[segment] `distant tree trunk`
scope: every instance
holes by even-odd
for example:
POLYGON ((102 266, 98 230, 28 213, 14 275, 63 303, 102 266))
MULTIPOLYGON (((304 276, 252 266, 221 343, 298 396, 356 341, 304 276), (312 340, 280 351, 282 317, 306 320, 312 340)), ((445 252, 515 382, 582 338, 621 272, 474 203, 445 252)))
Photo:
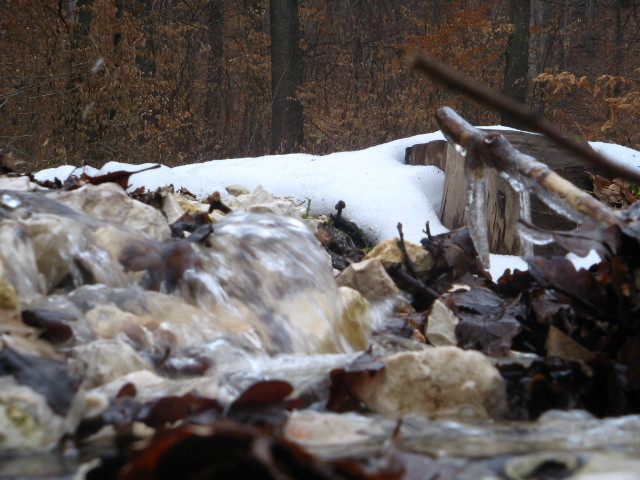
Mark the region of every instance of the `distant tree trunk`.
POLYGON ((296 99, 296 89, 302 82, 302 61, 299 46, 299 34, 298 0, 270 0, 271 52, 272 92, 273 97, 272 104, 271 146, 271 152, 290 153, 296 151, 302 145, 304 137, 303 128, 303 111, 301 103, 296 99))
MULTIPOLYGON (((515 28, 507 43, 506 61, 503 93, 523 103, 526 103, 526 96, 527 78, 529 63, 529 32, 530 20, 531 0, 510 0, 509 19, 515 28)), ((516 122, 506 116, 502 116, 502 124, 517 127, 516 122)))
POLYGON ((564 6, 564 10, 563 29, 562 52, 561 63, 563 70, 569 70, 569 57, 571 45, 571 26, 573 19, 573 13, 574 7, 568 4, 564 6))
POLYGON ((622 64, 624 56, 623 41, 623 32, 622 11, 624 0, 615 0, 616 31, 615 46, 615 75, 621 75, 622 64))
POLYGON ((214 122, 218 116, 217 110, 220 108, 219 87, 221 83, 222 69, 223 44, 222 40, 223 10, 222 0, 211 0, 207 3, 206 18, 206 29, 205 40, 209 47, 209 58, 207 64, 206 91, 206 96, 204 114, 206 123, 210 124, 214 122))
POLYGON ((154 77, 156 73, 156 64, 155 57, 156 51, 155 38, 155 26, 151 15, 154 8, 154 4, 153 0, 134 0, 134 7, 135 16, 141 19, 142 27, 142 32, 145 38, 144 44, 138 48, 139 53, 136 56, 136 63, 143 77, 154 77))
POLYGON ((593 55, 594 51, 594 31, 593 31, 595 19, 595 0, 587 0, 587 24, 585 32, 584 43, 586 52, 590 55, 593 55))

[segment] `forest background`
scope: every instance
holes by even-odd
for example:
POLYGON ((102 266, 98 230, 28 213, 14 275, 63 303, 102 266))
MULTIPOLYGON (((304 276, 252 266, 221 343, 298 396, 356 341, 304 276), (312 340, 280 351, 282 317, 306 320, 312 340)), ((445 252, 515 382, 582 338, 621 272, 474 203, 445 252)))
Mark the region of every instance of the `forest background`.
POLYGON ((157 162, 172 166, 206 160, 302 151, 318 154, 361 148, 437 129, 433 112, 448 104, 476 125, 504 124, 499 115, 407 69, 406 54, 417 47, 465 74, 519 99, 581 139, 616 142, 635 148, 640 148, 640 0, 85 0, 0 0, 0 149, 25 162, 25 169, 34 170, 67 163, 100 166, 111 159, 130 163, 157 162))

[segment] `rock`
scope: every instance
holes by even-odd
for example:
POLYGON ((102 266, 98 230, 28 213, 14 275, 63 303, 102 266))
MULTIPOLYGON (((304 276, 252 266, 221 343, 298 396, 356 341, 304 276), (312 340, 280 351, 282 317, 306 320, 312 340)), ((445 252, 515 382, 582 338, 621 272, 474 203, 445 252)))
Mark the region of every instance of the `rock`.
POLYGON ((249 189, 242 185, 236 184, 225 187, 226 191, 231 195, 235 197, 238 197, 242 195, 246 195, 250 194, 250 193, 249 189))
POLYGON ((351 288, 342 286, 338 289, 344 306, 343 309, 342 321, 336 327, 341 336, 345 338, 351 348, 357 351, 361 350, 365 350, 368 346, 371 329, 370 309, 369 302, 357 291, 351 288))
POLYGON ((161 210, 166 219, 168 224, 172 224, 182 217, 186 213, 181 207, 179 203, 179 196, 174 192, 173 185, 168 187, 159 188, 158 192, 162 199, 161 210))
POLYGON ((160 212, 154 208, 130 198, 119 185, 112 183, 105 183, 97 186, 88 184, 76 190, 60 192, 49 194, 57 201, 97 219, 122 224, 145 233, 155 240, 161 241, 170 238, 171 233, 166 220, 160 212))
POLYGON ((404 415, 413 413, 432 417, 449 416, 477 417, 482 418, 500 416, 506 404, 505 387, 501 376, 484 355, 476 351, 465 351, 456 347, 436 347, 430 349, 414 352, 401 352, 383 358, 384 368, 369 382, 363 382, 354 386, 354 390, 360 399, 372 410, 379 413, 393 415, 404 415))
POLYGON ((83 371, 83 388, 93 388, 105 384, 129 373, 141 370, 152 370, 152 366, 144 359, 128 344, 120 340, 98 340, 85 345, 74 347, 70 352, 74 359, 75 366, 83 371))
POLYGON ((10 190, 27 191, 31 191, 42 188, 36 184, 30 181, 29 176, 10 177, 4 176, 0 176, 0 190, 10 190))
POLYGON ((16 312, 18 311, 19 301, 17 292, 6 276, 6 272, 4 266, 4 261, 0 255, 0 311, 11 311, 16 312))
POLYGON ((240 305, 226 306, 213 307, 209 311, 195 307, 177 297, 160 293, 133 289, 139 297, 139 304, 121 305, 100 302, 90 306, 84 315, 98 337, 104 339, 112 339, 122 336, 139 350, 161 354, 167 349, 181 349, 203 342, 210 341, 223 335, 256 336, 250 321, 251 315, 240 305))
POLYGON ((390 298, 394 298, 396 313, 411 313, 414 311, 409 302, 399 289, 395 284, 384 268, 381 260, 377 258, 373 258, 359 262, 351 264, 337 277, 338 285, 353 288, 361 293, 369 302, 378 302, 390 298))
POLYGON ((623 453, 624 450, 619 452, 598 452, 594 453, 588 457, 585 463, 574 475, 570 477, 573 480, 640 480, 640 460, 632 453, 623 453))
POLYGON ((432 346, 457 346, 457 337, 455 333, 455 328, 459 321, 458 316, 439 299, 432 304, 429 312, 424 333, 426 338, 432 346))
POLYGON ((54 413, 44 397, 27 386, 17 384, 11 376, 1 376, 0 381, 0 451, 24 452, 32 450, 44 450, 54 447, 63 436, 74 432, 79 422, 83 409, 81 396, 76 396, 78 400, 70 410, 67 416, 63 417, 54 413))
POLYGON ((252 213, 267 213, 290 217, 302 221, 302 215, 305 211, 305 208, 297 205, 294 199, 290 198, 277 198, 260 185, 251 193, 242 195, 235 198, 229 206, 235 210, 245 210, 252 213))
MULTIPOLYGON (((23 223, 12 219, 4 219, 0 225, 0 260, 2 267, 2 276, 7 282, 17 293, 22 298, 30 298, 45 291, 45 283, 39 272, 33 243, 23 223)), ((12 296, 9 292, 5 291, 5 295, 12 296)))
MULTIPOLYGON (((403 256, 402 252, 398 246, 399 239, 396 237, 383 241, 366 254, 364 259, 379 258, 385 268, 394 263, 401 263, 403 256)), ((405 241, 405 248, 410 258, 413 262, 417 271, 423 271, 431 269, 433 265, 433 260, 431 254, 421 246, 407 241, 405 241)))
POLYGON ((289 440, 303 445, 307 448, 318 446, 326 448, 335 447, 339 450, 373 442, 375 438, 389 438, 397 424, 390 419, 378 418, 374 419, 354 413, 347 413, 339 414, 327 412, 318 412, 308 410, 304 411, 294 411, 285 423, 284 436, 289 440))

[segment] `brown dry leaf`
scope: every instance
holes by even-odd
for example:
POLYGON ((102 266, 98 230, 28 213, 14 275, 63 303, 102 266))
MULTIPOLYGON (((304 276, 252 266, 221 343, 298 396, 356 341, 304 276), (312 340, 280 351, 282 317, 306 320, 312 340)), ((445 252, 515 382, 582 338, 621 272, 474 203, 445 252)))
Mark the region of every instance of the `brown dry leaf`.
POLYGON ((119 185, 126 190, 128 186, 130 177, 135 174, 158 168, 162 165, 155 165, 150 167, 135 171, 117 171, 97 176, 91 176, 84 173, 78 177, 74 176, 70 177, 63 183, 62 188, 65 190, 74 190, 79 188, 86 184, 90 184, 97 185, 111 182, 119 185))
POLYGON ((518 300, 510 302, 506 301, 490 290, 474 287, 467 291, 456 292, 443 297, 443 302, 460 318, 460 322, 456 325, 455 332, 458 339, 458 346, 462 348, 479 350, 488 355, 498 357, 505 356, 510 349, 514 338, 519 334, 522 328, 521 319, 524 319, 525 310, 518 300))
POLYGON ((559 359, 586 362, 596 359, 596 355, 575 341, 570 337, 562 332, 554 326, 550 326, 545 345, 548 359, 559 359))
POLYGON ((362 409, 363 405, 355 391, 362 385, 371 382, 374 377, 384 368, 384 364, 378 360, 371 353, 367 352, 360 356, 346 367, 332 370, 330 374, 331 385, 330 390, 330 396, 327 405, 327 409, 336 412, 344 412, 362 409))

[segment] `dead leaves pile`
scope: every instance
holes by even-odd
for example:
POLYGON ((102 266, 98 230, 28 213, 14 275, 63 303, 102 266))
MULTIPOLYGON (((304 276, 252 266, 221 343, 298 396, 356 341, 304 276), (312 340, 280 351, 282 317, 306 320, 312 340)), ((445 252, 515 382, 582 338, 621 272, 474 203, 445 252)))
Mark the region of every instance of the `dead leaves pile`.
MULTIPOLYGON (((572 252, 584 255, 594 248, 601 256, 602 261, 588 270, 577 270, 570 261, 562 257, 548 259, 537 257, 527 258, 528 272, 508 272, 495 283, 474 271, 475 252, 470 254, 468 234, 463 230, 423 240, 423 246, 432 252, 440 268, 430 272, 413 272, 410 266, 399 264, 391 268, 394 280, 410 276, 414 283, 410 292, 419 317, 428 318, 428 307, 433 301, 432 295, 417 296, 421 287, 437 290, 441 300, 459 319, 455 332, 460 348, 479 350, 491 357, 501 358, 499 368, 507 383, 511 417, 515 419, 534 419, 548 409, 583 408, 600 417, 640 412, 640 250, 632 223, 623 233, 616 227, 602 229, 593 224, 585 224, 572 232, 552 232, 554 239, 572 252), (513 351, 534 354, 533 361, 510 362, 513 351), (457 257, 444 254, 455 250, 457 257)), ((409 282, 403 280, 397 282, 401 288, 409 282)))

